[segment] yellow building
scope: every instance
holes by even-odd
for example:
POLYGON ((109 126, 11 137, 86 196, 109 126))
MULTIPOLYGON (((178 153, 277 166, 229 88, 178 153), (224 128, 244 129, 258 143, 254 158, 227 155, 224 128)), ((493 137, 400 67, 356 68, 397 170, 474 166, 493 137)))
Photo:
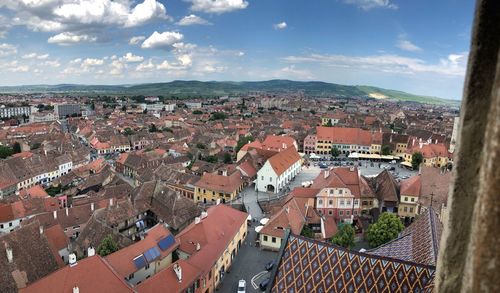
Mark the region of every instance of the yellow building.
POLYGON ((221 174, 213 173, 205 173, 199 181, 195 185, 194 201, 197 202, 203 201, 204 203, 211 202, 215 202, 218 198, 223 203, 234 200, 244 187, 244 182, 239 169, 230 175, 225 172, 221 174))
POLYGON ((421 177, 417 175, 411 177, 408 179, 401 181, 400 190, 400 201, 398 209, 398 215, 403 218, 406 217, 413 218, 418 214, 417 210, 417 206, 418 200, 420 196, 421 190, 421 177))
POLYGON ((448 155, 447 147, 443 144, 426 144, 420 143, 419 145, 407 148, 403 156, 406 165, 410 165, 412 161, 412 157, 414 153, 420 152, 423 156, 423 160, 422 165, 429 167, 440 167, 447 166, 450 161, 448 155))
POLYGON ((214 292, 217 287, 231 266, 247 235, 247 220, 248 214, 224 205, 220 204, 211 207, 190 225, 180 233, 176 237, 180 244, 178 251, 179 257, 187 262, 194 267, 199 268, 200 282, 197 292, 209 293, 214 292))

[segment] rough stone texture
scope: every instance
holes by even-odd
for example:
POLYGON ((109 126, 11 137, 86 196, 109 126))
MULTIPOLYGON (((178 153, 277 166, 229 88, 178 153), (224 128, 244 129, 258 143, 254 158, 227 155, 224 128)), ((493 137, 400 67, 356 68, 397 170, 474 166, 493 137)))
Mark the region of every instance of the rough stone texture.
POLYGON ((454 177, 448 201, 450 210, 449 221, 445 225, 439 256, 436 279, 436 292, 500 292, 500 258, 499 254, 500 208, 498 201, 500 194, 500 145, 500 95, 499 52, 500 36, 500 0, 477 0, 472 39, 461 111, 461 131, 458 138, 459 143, 455 159, 454 177))

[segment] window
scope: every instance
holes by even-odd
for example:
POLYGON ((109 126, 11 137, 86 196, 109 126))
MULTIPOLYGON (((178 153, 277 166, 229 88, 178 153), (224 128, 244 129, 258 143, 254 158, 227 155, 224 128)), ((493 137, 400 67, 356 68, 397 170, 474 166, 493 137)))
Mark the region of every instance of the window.
POLYGON ((351 200, 347 200, 346 202, 346 206, 347 204, 349 206, 351 202, 349 201, 351 200))
POLYGON ((410 212, 413 213, 413 207, 410 207, 410 212))
POLYGON ((331 210, 329 210, 328 213, 329 215, 333 215, 333 211, 331 210))
POLYGON ((134 273, 132 273, 128 276, 128 280, 130 280, 134 278, 134 273))
POLYGON ((405 196, 404 199, 404 201, 408 201, 408 197, 405 196))
POLYGON ((276 237, 272 237, 272 243, 276 243, 276 237))
POLYGON ((357 210, 353 211, 353 215, 357 215, 359 213, 356 211, 357 210))
POLYGON ((0 229, 3 229, 4 227, 4 225, 2 224, 0 224, 0 229))
POLYGON ((12 222, 9 222, 9 227, 12 227, 13 223, 12 225, 12 222))
POLYGON ((407 212, 407 207, 404 207, 404 212, 407 212))
POLYGON ((339 216, 343 216, 343 211, 339 211, 339 216))
POLYGON ((150 264, 148 264, 150 263, 146 264, 145 268, 146 270, 150 268, 150 264))
POLYGON ((318 201, 318 206, 322 206, 323 205, 323 201, 324 200, 320 199, 318 201))
POLYGON ((344 204, 344 200, 340 200, 340 206, 343 206, 344 204))
POLYGON ((411 201, 411 202, 415 202, 413 201, 415 200, 412 196, 411 201))
POLYGON ((346 211, 346 216, 349 216, 350 215, 350 211, 346 211))
POLYGON ((269 177, 269 181, 272 182, 272 177, 269 177))
POLYGON ((341 189, 340 188, 338 193, 340 194, 343 194, 343 190, 341 189))
POLYGON ((330 194, 334 194, 334 189, 330 189, 330 194))
POLYGON ((268 241, 268 236, 266 235, 264 235, 263 238, 264 241, 268 241))
POLYGON ((333 200, 329 200, 329 205, 332 206, 333 204, 333 200))

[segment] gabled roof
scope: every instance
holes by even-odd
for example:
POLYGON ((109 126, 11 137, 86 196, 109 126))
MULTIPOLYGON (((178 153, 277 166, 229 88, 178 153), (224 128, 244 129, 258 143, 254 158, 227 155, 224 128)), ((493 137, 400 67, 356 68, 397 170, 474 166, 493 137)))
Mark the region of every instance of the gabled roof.
POLYGON ((400 184, 400 195, 416 196, 416 197, 420 196, 421 192, 421 178, 418 174, 407 179, 401 181, 400 184))
POLYGON ((290 234, 283 242, 278 260, 278 264, 272 272, 271 277, 270 292, 276 293, 283 292, 395 292, 412 292, 421 291, 434 281, 435 267, 389 258, 376 256, 355 251, 348 250, 332 244, 318 241, 301 236, 290 234))
MULTIPOLYGON (((283 238, 284 236, 285 229, 290 229, 293 233, 300 234, 305 223, 305 217, 295 198, 291 198, 283 207, 280 211, 273 215, 260 232, 262 234, 283 238)), ((310 207, 311 209, 314 207, 310 207)), ((305 208, 304 211, 305 214, 305 208)))
POLYGON ((413 223, 402 231, 399 237, 385 244, 367 252, 367 253, 375 255, 389 257, 404 260, 422 264, 432 265, 436 265, 440 239, 442 234, 443 226, 439 220, 435 210, 431 208, 426 210, 423 214, 419 215, 413 223))
POLYGON ((295 163, 300 160, 300 156, 296 150, 295 147, 291 147, 276 154, 270 158, 268 160, 275 173, 279 176, 285 172, 288 169, 295 163))
POLYGON ((319 175, 315 178, 311 188, 319 189, 328 188, 346 188, 350 190, 353 196, 360 197, 360 182, 358 170, 356 167, 339 167, 321 171, 319 175))
POLYGON ((195 186, 201 188, 206 189, 211 191, 227 193, 232 193, 238 189, 243 183, 241 172, 239 170, 229 175, 220 175, 216 173, 205 173, 197 183, 195 183, 195 186))
POLYGON ((243 224, 246 224, 248 214, 224 205, 221 204, 210 207, 207 211, 208 216, 202 219, 199 224, 192 223, 176 236, 180 243, 179 249, 185 253, 190 254, 189 263, 197 267, 205 274, 211 270, 214 263, 222 254, 227 247, 228 243, 233 239, 243 224), (196 251, 196 243, 200 243, 200 250, 196 251))
POLYGON ((178 241, 175 240, 169 230, 162 224, 158 224, 147 231, 145 238, 131 245, 121 249, 107 256, 105 259, 118 274, 124 278, 139 270, 134 263, 134 258, 141 255, 149 249, 157 247, 160 252, 160 260, 168 256, 174 250, 178 247, 178 241), (166 237, 172 237, 173 242, 166 250, 160 249, 159 242, 166 237))
POLYGON ((35 293, 43 292, 62 293, 73 292, 74 286, 78 287, 80 292, 104 292, 109 293, 134 292, 118 274, 99 256, 95 255, 81 260, 75 265, 71 266, 67 266, 55 272, 19 291, 23 293, 34 292, 35 293))
POLYGON ((200 277, 200 270, 185 260, 179 259, 168 267, 162 270, 150 278, 145 280, 136 286, 138 293, 148 293, 167 292, 178 293, 185 292, 186 289, 194 283, 196 279, 200 277), (179 265, 182 271, 182 282, 178 281, 176 274, 173 269, 174 265, 179 265))

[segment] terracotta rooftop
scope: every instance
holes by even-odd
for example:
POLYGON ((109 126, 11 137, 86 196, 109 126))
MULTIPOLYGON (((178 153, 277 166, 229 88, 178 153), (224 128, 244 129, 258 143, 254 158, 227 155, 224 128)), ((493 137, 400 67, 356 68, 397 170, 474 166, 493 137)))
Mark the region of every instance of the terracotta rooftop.
POLYGON ((196 182, 194 186, 216 192, 231 193, 237 190, 243 183, 242 176, 239 170, 227 176, 214 173, 205 173, 197 183, 196 182))
POLYGON ((140 293, 149 293, 166 292, 179 293, 183 292, 200 277, 200 270, 188 262, 182 259, 179 259, 168 267, 162 270, 150 278, 137 285, 136 289, 140 293), (175 264, 180 265, 182 272, 182 282, 179 281, 173 268, 175 264))
POLYGON ((96 255, 78 261, 76 265, 71 266, 69 265, 45 277, 18 292, 25 293, 31 292, 36 293, 44 292, 59 293, 65 293, 72 292, 75 286, 79 288, 79 292, 104 292, 109 293, 134 292, 134 290, 127 285, 121 276, 119 276, 100 256, 96 255))
POLYGON ((300 160, 300 156, 296 150, 295 147, 291 147, 276 154, 270 158, 268 160, 275 173, 279 176, 282 174, 294 164, 300 160))

